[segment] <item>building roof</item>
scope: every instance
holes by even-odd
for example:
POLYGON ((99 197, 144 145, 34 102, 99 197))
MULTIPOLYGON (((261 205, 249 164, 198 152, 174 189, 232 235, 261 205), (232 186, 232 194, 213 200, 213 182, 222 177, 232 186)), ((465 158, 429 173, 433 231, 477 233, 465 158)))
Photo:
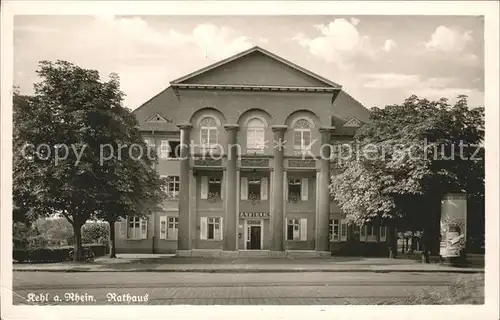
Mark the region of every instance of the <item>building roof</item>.
POLYGON ((190 79, 214 69, 254 53, 258 52, 289 67, 305 74, 323 83, 325 87, 340 89, 341 87, 340 85, 332 81, 318 75, 287 60, 277 55, 258 46, 254 46, 254 47, 217 62, 208 66, 188 74, 180 78, 174 80, 170 82, 172 86, 180 85, 190 79))
POLYGON ((353 135, 359 127, 343 125, 353 119, 362 123, 369 122, 369 110, 343 90, 341 86, 274 54, 260 47, 256 46, 170 82, 170 86, 147 101, 134 111, 137 118, 140 129, 144 131, 178 132, 180 128, 176 127, 181 106, 179 90, 186 89, 244 90, 251 91, 257 90, 274 91, 294 91, 333 92, 332 104, 330 106, 332 114, 332 125, 336 128, 335 135, 353 135), (236 66, 244 66, 239 73, 233 71, 236 66), (273 76, 272 81, 266 78, 266 70, 273 76), (247 78, 236 78, 232 75, 244 74, 247 78), (264 75, 264 81, 258 82, 263 79, 260 75, 264 75), (299 78, 293 78, 296 73, 299 78), (281 79, 285 80, 282 86, 281 79), (248 71, 252 76, 244 72, 248 71), (236 84, 240 79, 244 80, 236 84))

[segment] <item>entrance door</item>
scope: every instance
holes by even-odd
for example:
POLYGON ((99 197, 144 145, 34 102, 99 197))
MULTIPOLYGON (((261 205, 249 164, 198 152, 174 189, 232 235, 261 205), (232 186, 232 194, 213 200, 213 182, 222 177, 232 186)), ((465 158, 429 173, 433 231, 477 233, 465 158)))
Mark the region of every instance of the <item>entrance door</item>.
POLYGON ((261 226, 250 226, 250 249, 254 249, 259 250, 261 249, 261 226))

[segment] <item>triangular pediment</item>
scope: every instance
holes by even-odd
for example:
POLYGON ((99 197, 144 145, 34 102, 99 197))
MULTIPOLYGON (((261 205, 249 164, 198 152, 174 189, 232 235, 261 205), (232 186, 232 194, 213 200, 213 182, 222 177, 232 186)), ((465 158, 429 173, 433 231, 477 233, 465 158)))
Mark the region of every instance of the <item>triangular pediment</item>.
POLYGON ((339 85, 276 55, 259 47, 255 47, 231 57, 189 74, 171 82, 172 85, 229 85, 252 86, 289 87, 303 87, 340 88, 339 85))
POLYGON ((346 127, 360 127, 362 124, 363 123, 359 120, 355 118, 352 118, 346 122, 343 126, 346 127))
POLYGON ((170 119, 166 118, 162 116, 158 113, 157 113, 147 118, 145 122, 148 123, 171 123, 174 122, 170 119))

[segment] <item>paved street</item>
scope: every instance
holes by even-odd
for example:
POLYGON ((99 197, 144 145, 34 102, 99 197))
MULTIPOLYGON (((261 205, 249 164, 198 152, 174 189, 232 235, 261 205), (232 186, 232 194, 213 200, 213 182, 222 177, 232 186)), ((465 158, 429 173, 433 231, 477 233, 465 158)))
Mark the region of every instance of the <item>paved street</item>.
POLYGON ((244 305, 267 304, 374 304, 393 301, 410 294, 417 294, 426 288, 437 290, 446 290, 449 284, 459 278, 472 276, 450 273, 374 273, 370 272, 356 273, 345 272, 341 273, 316 273, 312 272, 294 273, 194 273, 119 272, 105 273, 13 272, 14 289, 13 300, 15 304, 166 304, 194 304, 198 305, 239 304, 244 305), (53 300, 56 296, 60 298, 58 302, 53 300))

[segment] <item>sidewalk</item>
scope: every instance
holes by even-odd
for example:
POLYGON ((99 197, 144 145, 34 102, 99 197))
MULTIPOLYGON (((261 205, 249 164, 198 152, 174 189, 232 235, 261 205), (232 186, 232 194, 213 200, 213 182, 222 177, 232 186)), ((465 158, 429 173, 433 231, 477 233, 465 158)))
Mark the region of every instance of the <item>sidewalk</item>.
POLYGON ((37 271, 46 272, 184 272, 207 273, 255 273, 288 272, 443 272, 466 273, 483 273, 485 268, 462 268, 436 264, 423 264, 417 261, 402 259, 347 257, 308 258, 220 258, 196 258, 192 257, 186 258, 169 255, 127 254, 119 254, 116 259, 102 257, 91 263, 74 263, 70 262, 38 264, 13 264, 13 271, 33 272, 37 271))

